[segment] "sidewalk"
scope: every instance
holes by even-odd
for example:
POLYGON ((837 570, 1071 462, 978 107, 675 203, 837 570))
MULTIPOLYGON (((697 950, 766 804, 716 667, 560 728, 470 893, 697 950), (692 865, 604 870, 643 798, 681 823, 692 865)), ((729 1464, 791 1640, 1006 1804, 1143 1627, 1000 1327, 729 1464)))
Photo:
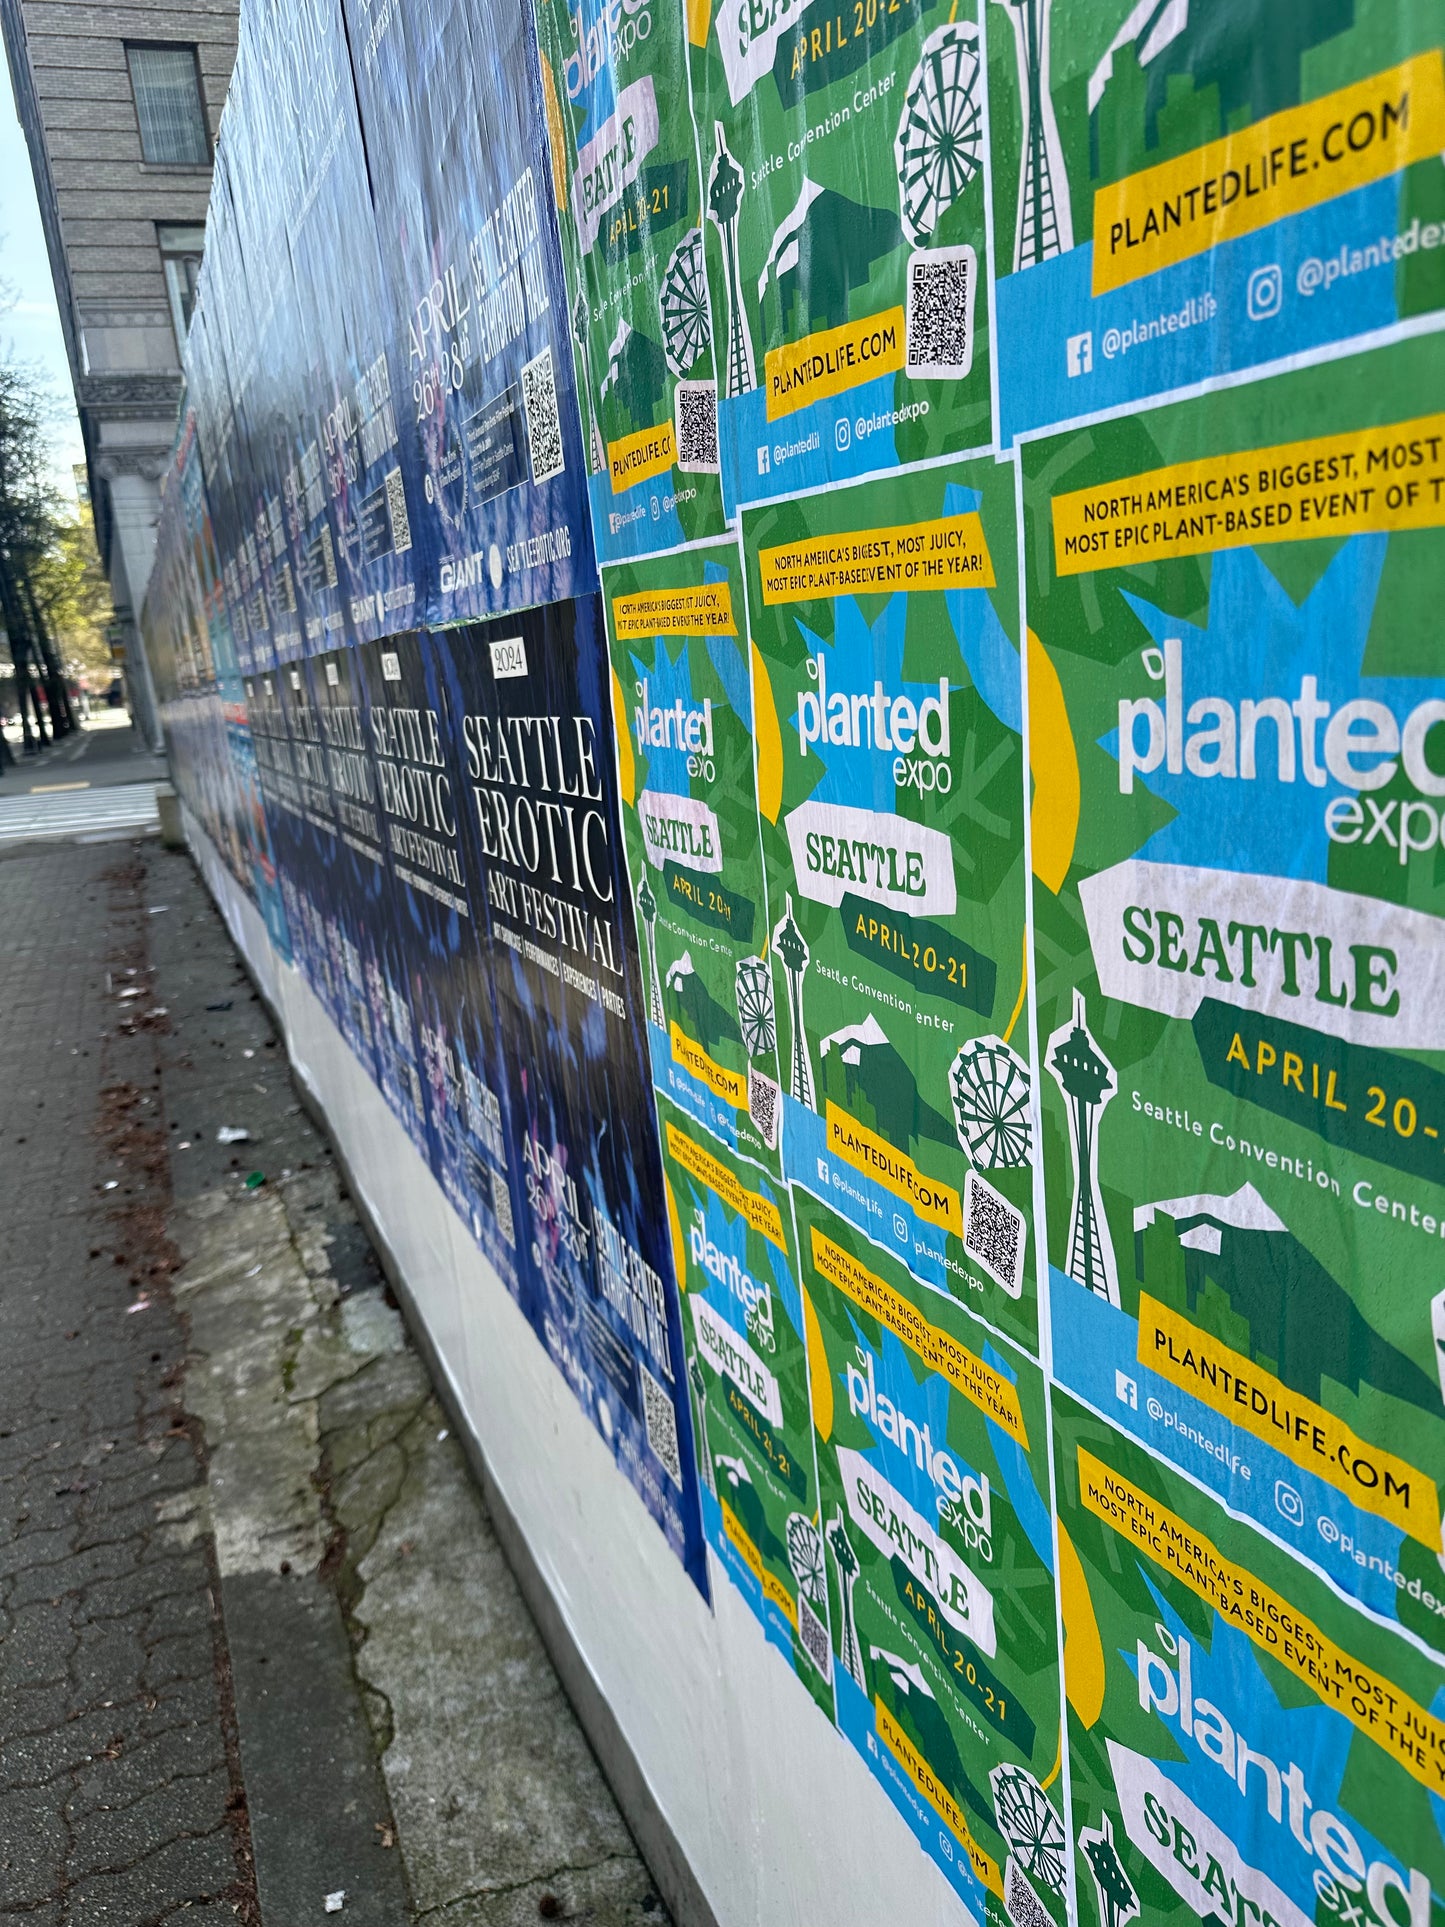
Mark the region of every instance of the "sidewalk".
POLYGON ((339 1919, 342 1927, 513 1927, 545 1917, 633 1927, 667 1918, 560 1688, 325 1146, 302 1111, 276 1040, 188 858, 145 841, 0 848, 0 979, 10 1020, 0 1038, 2 1265, 0 1269, 0 1918, 45 1927, 147 1927, 200 1916, 282 1927, 339 1919), (250 1135, 222 1145, 222 1125, 250 1135))

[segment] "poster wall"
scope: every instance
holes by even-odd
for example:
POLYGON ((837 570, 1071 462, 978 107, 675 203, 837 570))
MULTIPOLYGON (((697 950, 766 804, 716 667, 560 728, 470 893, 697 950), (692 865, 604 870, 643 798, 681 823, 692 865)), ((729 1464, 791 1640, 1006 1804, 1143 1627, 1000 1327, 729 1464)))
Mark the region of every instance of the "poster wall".
MULTIPOLYGON (((536 0, 532 8, 282 0, 243 19, 185 362, 188 384, 143 622, 179 788, 556 1367, 692 1610, 735 1623, 854 1789, 835 1823, 935 1884, 939 1918, 984 1927, 1441 1927, 1445 1910, 1445 857, 1445 689, 1436 610, 1445 573, 1445 75, 1440 19, 1422 5, 893 0, 536 0)), ((761 1868, 807 1850, 771 1838, 779 1762, 760 1756, 746 1798, 761 1868)), ((747 1927, 798 1919, 793 1891, 748 1913, 747 1927)), ((652 1704, 629 1732, 686 1726, 652 1704)))

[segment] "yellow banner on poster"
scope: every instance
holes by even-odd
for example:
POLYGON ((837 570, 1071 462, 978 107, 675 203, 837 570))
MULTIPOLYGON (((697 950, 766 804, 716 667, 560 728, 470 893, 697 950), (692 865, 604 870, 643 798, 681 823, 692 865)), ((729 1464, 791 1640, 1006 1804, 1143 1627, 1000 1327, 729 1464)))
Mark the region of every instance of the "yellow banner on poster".
POLYGON ((613 493, 620 494, 641 482, 671 469, 676 459, 675 433, 672 422, 668 421, 608 443, 607 448, 609 474, 613 493))
POLYGON ((811 1256, 816 1273, 890 1331, 933 1371, 946 1378, 955 1390, 972 1402, 1026 1450, 1029 1438, 1015 1385, 944 1330, 931 1323, 910 1300, 815 1227, 811 1228, 811 1256))
POLYGON ((747 1190, 732 1171, 702 1145, 669 1121, 666 1126, 667 1153, 685 1170, 719 1198, 730 1210, 744 1217, 752 1228, 786 1253, 787 1245, 781 1215, 777 1204, 762 1194, 747 1190))
POLYGON ((659 636, 701 637, 737 635, 728 582, 719 582, 650 590, 612 597, 612 610, 618 642, 652 639, 659 636))
POLYGON ((725 1500, 720 1500, 724 1535, 759 1582, 763 1580, 764 1568, 760 1551, 733 1509, 725 1500))
POLYGON ((764 361, 767 421, 772 421, 881 376, 901 372, 905 363, 905 312, 900 306, 811 334, 793 343, 767 351, 764 361))
POLYGON ((765 1600, 775 1606, 796 1632, 797 1626, 797 1606, 786 1587, 765 1564, 760 1550, 731 1506, 724 1500, 720 1500, 724 1534, 758 1582, 765 1600))
POLYGON ((1445 527, 1445 412, 1410 420, 1174 465, 1056 496, 1052 504, 1055 568, 1059 576, 1274 542, 1445 527))
POLYGON ((1386 177, 1445 148, 1445 71, 1440 50, 1434 50, 1307 103, 1281 110, 1251 125, 1094 192, 1092 290, 1096 296, 1386 177))
POLYGON ((696 1079, 734 1108, 746 1109, 748 1102, 747 1075, 729 1070, 718 1064, 700 1044, 688 1036, 674 1020, 670 1026, 670 1047, 673 1060, 696 1079))
POLYGON ((796 1632, 797 1626, 797 1610, 796 1603, 784 1584, 769 1570, 764 1568, 762 1575, 762 1587, 764 1598, 780 1611, 796 1632))
POLYGON ((1246 1567, 1222 1555, 1207 1537, 1080 1446, 1077 1451, 1081 1505, 1131 1542, 1303 1682, 1326 1705, 1339 1712, 1433 1793, 1445 1793, 1445 1724, 1372 1667, 1357 1659, 1246 1567))
POLYGON ((1438 1554, 1441 1548, 1441 1513, 1436 1481, 1398 1457, 1361 1439, 1343 1420, 1148 1295, 1140 1293, 1137 1344, 1137 1362, 1345 1494, 1361 1510, 1383 1518, 1438 1554))
POLYGON ((939 1780, 903 1729, 880 1699, 874 1698, 875 1728, 879 1738, 916 1788, 940 1816, 965 1849, 978 1881, 1000 1898, 1004 1895, 998 1864, 975 1842, 964 1813, 947 1788, 939 1780))
POLYGON ((963 1232, 961 1199, 958 1190, 921 1173, 911 1157, 828 1100, 825 1105, 826 1149, 860 1172, 870 1177, 906 1203, 921 1218, 962 1238, 963 1232))
POLYGON ((764 605, 773 606, 838 595, 905 590, 916 591, 995 586, 995 576, 979 513, 972 512, 902 525, 803 538, 794 543, 761 549, 758 556, 764 605))

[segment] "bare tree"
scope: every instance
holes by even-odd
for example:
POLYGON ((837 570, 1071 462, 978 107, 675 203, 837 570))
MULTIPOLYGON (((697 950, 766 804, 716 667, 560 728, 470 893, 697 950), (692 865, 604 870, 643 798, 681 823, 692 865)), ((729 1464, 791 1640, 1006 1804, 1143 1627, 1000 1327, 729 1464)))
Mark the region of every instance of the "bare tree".
POLYGON ((45 596, 47 563, 58 540, 59 520, 55 498, 46 475, 46 401, 35 379, 17 363, 0 364, 0 612, 8 637, 27 752, 76 727, 45 596))

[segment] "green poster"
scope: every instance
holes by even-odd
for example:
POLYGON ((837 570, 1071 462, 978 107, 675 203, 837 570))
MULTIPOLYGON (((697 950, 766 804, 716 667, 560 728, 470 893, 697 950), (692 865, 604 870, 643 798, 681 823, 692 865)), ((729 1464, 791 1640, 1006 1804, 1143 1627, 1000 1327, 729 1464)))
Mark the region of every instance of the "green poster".
POLYGON ((779 1173, 781 1115, 774 1004, 754 774, 751 677, 738 544, 731 539, 607 569, 604 576, 622 821, 637 920, 655 1086, 725 1143, 779 1173))
POLYGON ((1055 1392, 1055 1441, 1075 1869, 1080 1927, 1191 1927, 1197 1922, 1274 1927, 1431 1927, 1445 1916, 1445 1853, 1440 1804, 1445 1784, 1445 1725, 1440 1668, 1404 1639, 1341 1602, 1336 1593, 1139 1446, 1055 1392))
POLYGON ((815 1199, 795 1189, 833 1643, 838 1722, 979 1924, 1063 1922, 1067 1855, 1062 1815, 1060 1692, 1043 1377, 1038 1367, 949 1300, 920 1287, 909 1273, 815 1199))
POLYGON ((1279 365, 1445 306, 1445 90, 1440 7, 1428 0, 1211 0, 1211 4, 1135 4, 1133 0, 993 0, 986 10, 1000 442, 1186 390, 1207 379, 1279 365))
POLYGON ((1030 446, 1024 451, 1030 668, 1036 949, 1054 1369, 1060 1382, 1199 1480, 1373 1611, 1445 1652, 1445 1574, 1441 1574, 1445 1336, 1445 869, 1439 847, 1445 772, 1445 680, 1435 608, 1445 576, 1445 380, 1436 342, 1420 340, 1030 446))
POLYGON ((682 1314, 705 1534, 715 1557, 746 1599, 772 1644, 779 1648, 830 1720, 833 1714, 832 1664, 804 1334, 804 1315, 791 1209, 787 1186, 730 1153, 661 1096, 658 1111, 677 1273, 682 1289, 682 1314))
POLYGON ((1033 1136, 1023 961, 1025 904, 1022 741, 1013 468, 982 461, 950 464, 750 511, 744 517, 762 828, 772 935, 786 1168, 936 1289, 952 1293, 1034 1351, 1038 1346, 1034 1264, 1029 1244, 1033 1136))
POLYGON ((700 170, 707 214, 705 240, 716 349, 724 491, 729 507, 987 444, 992 440, 985 192, 986 107, 978 5, 954 0, 684 0, 700 170))
POLYGON ((600 561, 648 553, 722 531, 717 405, 703 235, 705 221, 691 120, 681 7, 672 0, 534 0, 541 54, 543 88, 584 431, 595 546, 600 561))

